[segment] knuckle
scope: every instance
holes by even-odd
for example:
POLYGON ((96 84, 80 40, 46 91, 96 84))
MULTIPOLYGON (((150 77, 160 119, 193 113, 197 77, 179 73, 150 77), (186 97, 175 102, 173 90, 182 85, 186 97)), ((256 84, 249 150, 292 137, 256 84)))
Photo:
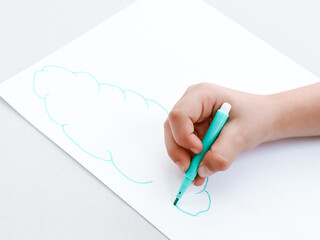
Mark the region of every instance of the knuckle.
POLYGON ((211 84, 206 82, 203 82, 195 84, 189 86, 186 91, 187 93, 193 91, 199 90, 200 88, 200 90, 208 88, 209 84, 210 86, 211 84))
POLYGON ((169 129, 169 122, 167 118, 163 125, 164 129, 169 129))
POLYGON ((202 89, 200 90, 204 89, 207 89, 208 88, 210 84, 206 82, 202 82, 197 84, 194 86, 198 89, 202 89))
POLYGON ((230 165, 230 162, 222 155, 216 152, 214 152, 214 160, 213 165, 214 163, 214 168, 220 171, 224 171, 228 169, 230 165))
POLYGON ((174 150, 173 152, 171 148, 169 148, 167 149, 168 155, 175 163, 176 159, 175 161, 175 157, 174 150))
POLYGON ((179 110, 173 109, 169 114, 168 119, 169 117, 169 121, 173 122, 179 120, 177 119, 181 118, 182 114, 179 110))
POLYGON ((178 133, 180 134, 176 134, 175 139, 178 145, 179 145, 183 147, 187 147, 189 143, 187 135, 184 133, 178 133))
POLYGON ((175 160, 176 156, 176 152, 173 144, 171 143, 166 143, 166 147, 168 155, 172 160, 175 160))
POLYGON ((180 151, 176 151, 178 150, 176 149, 172 147, 172 148, 169 149, 171 150, 167 150, 168 154, 168 155, 173 162, 175 162, 173 163, 181 162, 179 163, 184 162, 185 158, 184 154, 180 151))
POLYGON ((194 85, 190 85, 186 90, 185 93, 189 93, 191 90, 192 92, 192 90, 194 87, 194 85))

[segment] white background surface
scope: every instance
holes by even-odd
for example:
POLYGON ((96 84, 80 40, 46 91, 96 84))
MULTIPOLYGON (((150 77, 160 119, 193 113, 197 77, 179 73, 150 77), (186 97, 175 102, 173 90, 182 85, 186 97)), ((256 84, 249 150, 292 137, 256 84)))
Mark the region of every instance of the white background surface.
MULTIPOLYGON (((49 140, 37 131, 5 103, 2 99, 0 106, 0 239, 123 239, 165 239, 165 237, 149 224, 102 184, 49 140), (65 200, 60 200, 63 195, 65 200)), ((110 1, 59 1, 44 3, 40 1, 0 1, 0 82, 4 80, 67 43, 133 1, 108 0, 110 1)), ((320 5, 315 1, 247 1, 212 1, 212 4, 232 18, 316 74, 320 77, 320 26, 320 5)))

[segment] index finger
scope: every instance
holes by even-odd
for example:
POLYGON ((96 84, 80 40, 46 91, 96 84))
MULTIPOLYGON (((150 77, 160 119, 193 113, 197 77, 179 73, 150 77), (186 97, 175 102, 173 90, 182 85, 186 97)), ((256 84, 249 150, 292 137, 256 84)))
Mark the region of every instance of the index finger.
POLYGON ((169 122, 173 137, 177 144, 184 148, 189 149, 193 152, 197 153, 201 152, 202 148, 202 144, 200 139, 196 136, 194 126, 195 123, 200 122, 211 116, 213 107, 215 104, 215 97, 212 96, 212 94, 208 93, 208 90, 202 87, 196 86, 186 92, 173 108, 169 114, 169 122))

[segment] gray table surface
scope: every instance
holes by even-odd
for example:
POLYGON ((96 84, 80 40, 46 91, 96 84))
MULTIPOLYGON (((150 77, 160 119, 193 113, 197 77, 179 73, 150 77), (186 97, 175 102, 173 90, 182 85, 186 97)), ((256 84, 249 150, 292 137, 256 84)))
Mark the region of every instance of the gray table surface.
MULTIPOLYGON (((0 239, 113 239, 165 239, 167 238, 79 164, 28 123, 0 98, 0 239)), ((61 0, 50 1, 32 0, 0 0, 0 82, 1 82, 71 41, 123 8, 134 2, 134 0, 61 0)), ((206 0, 213 6, 315 74, 320 76, 320 1, 316 0, 206 0)))

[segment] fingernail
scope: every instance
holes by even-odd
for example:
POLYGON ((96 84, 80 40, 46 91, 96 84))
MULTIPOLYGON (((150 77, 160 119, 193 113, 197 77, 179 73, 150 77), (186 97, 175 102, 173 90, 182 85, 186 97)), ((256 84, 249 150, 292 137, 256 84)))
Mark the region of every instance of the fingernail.
POLYGON ((191 151, 196 154, 200 153, 199 150, 198 150, 195 148, 191 148, 191 151))
POLYGON ((213 174, 213 172, 207 168, 207 167, 202 164, 200 164, 198 171, 198 173, 200 177, 204 177, 204 178, 209 176, 213 174))
POLYGON ((180 171, 185 172, 185 170, 184 165, 180 162, 176 162, 176 165, 179 167, 180 171))

